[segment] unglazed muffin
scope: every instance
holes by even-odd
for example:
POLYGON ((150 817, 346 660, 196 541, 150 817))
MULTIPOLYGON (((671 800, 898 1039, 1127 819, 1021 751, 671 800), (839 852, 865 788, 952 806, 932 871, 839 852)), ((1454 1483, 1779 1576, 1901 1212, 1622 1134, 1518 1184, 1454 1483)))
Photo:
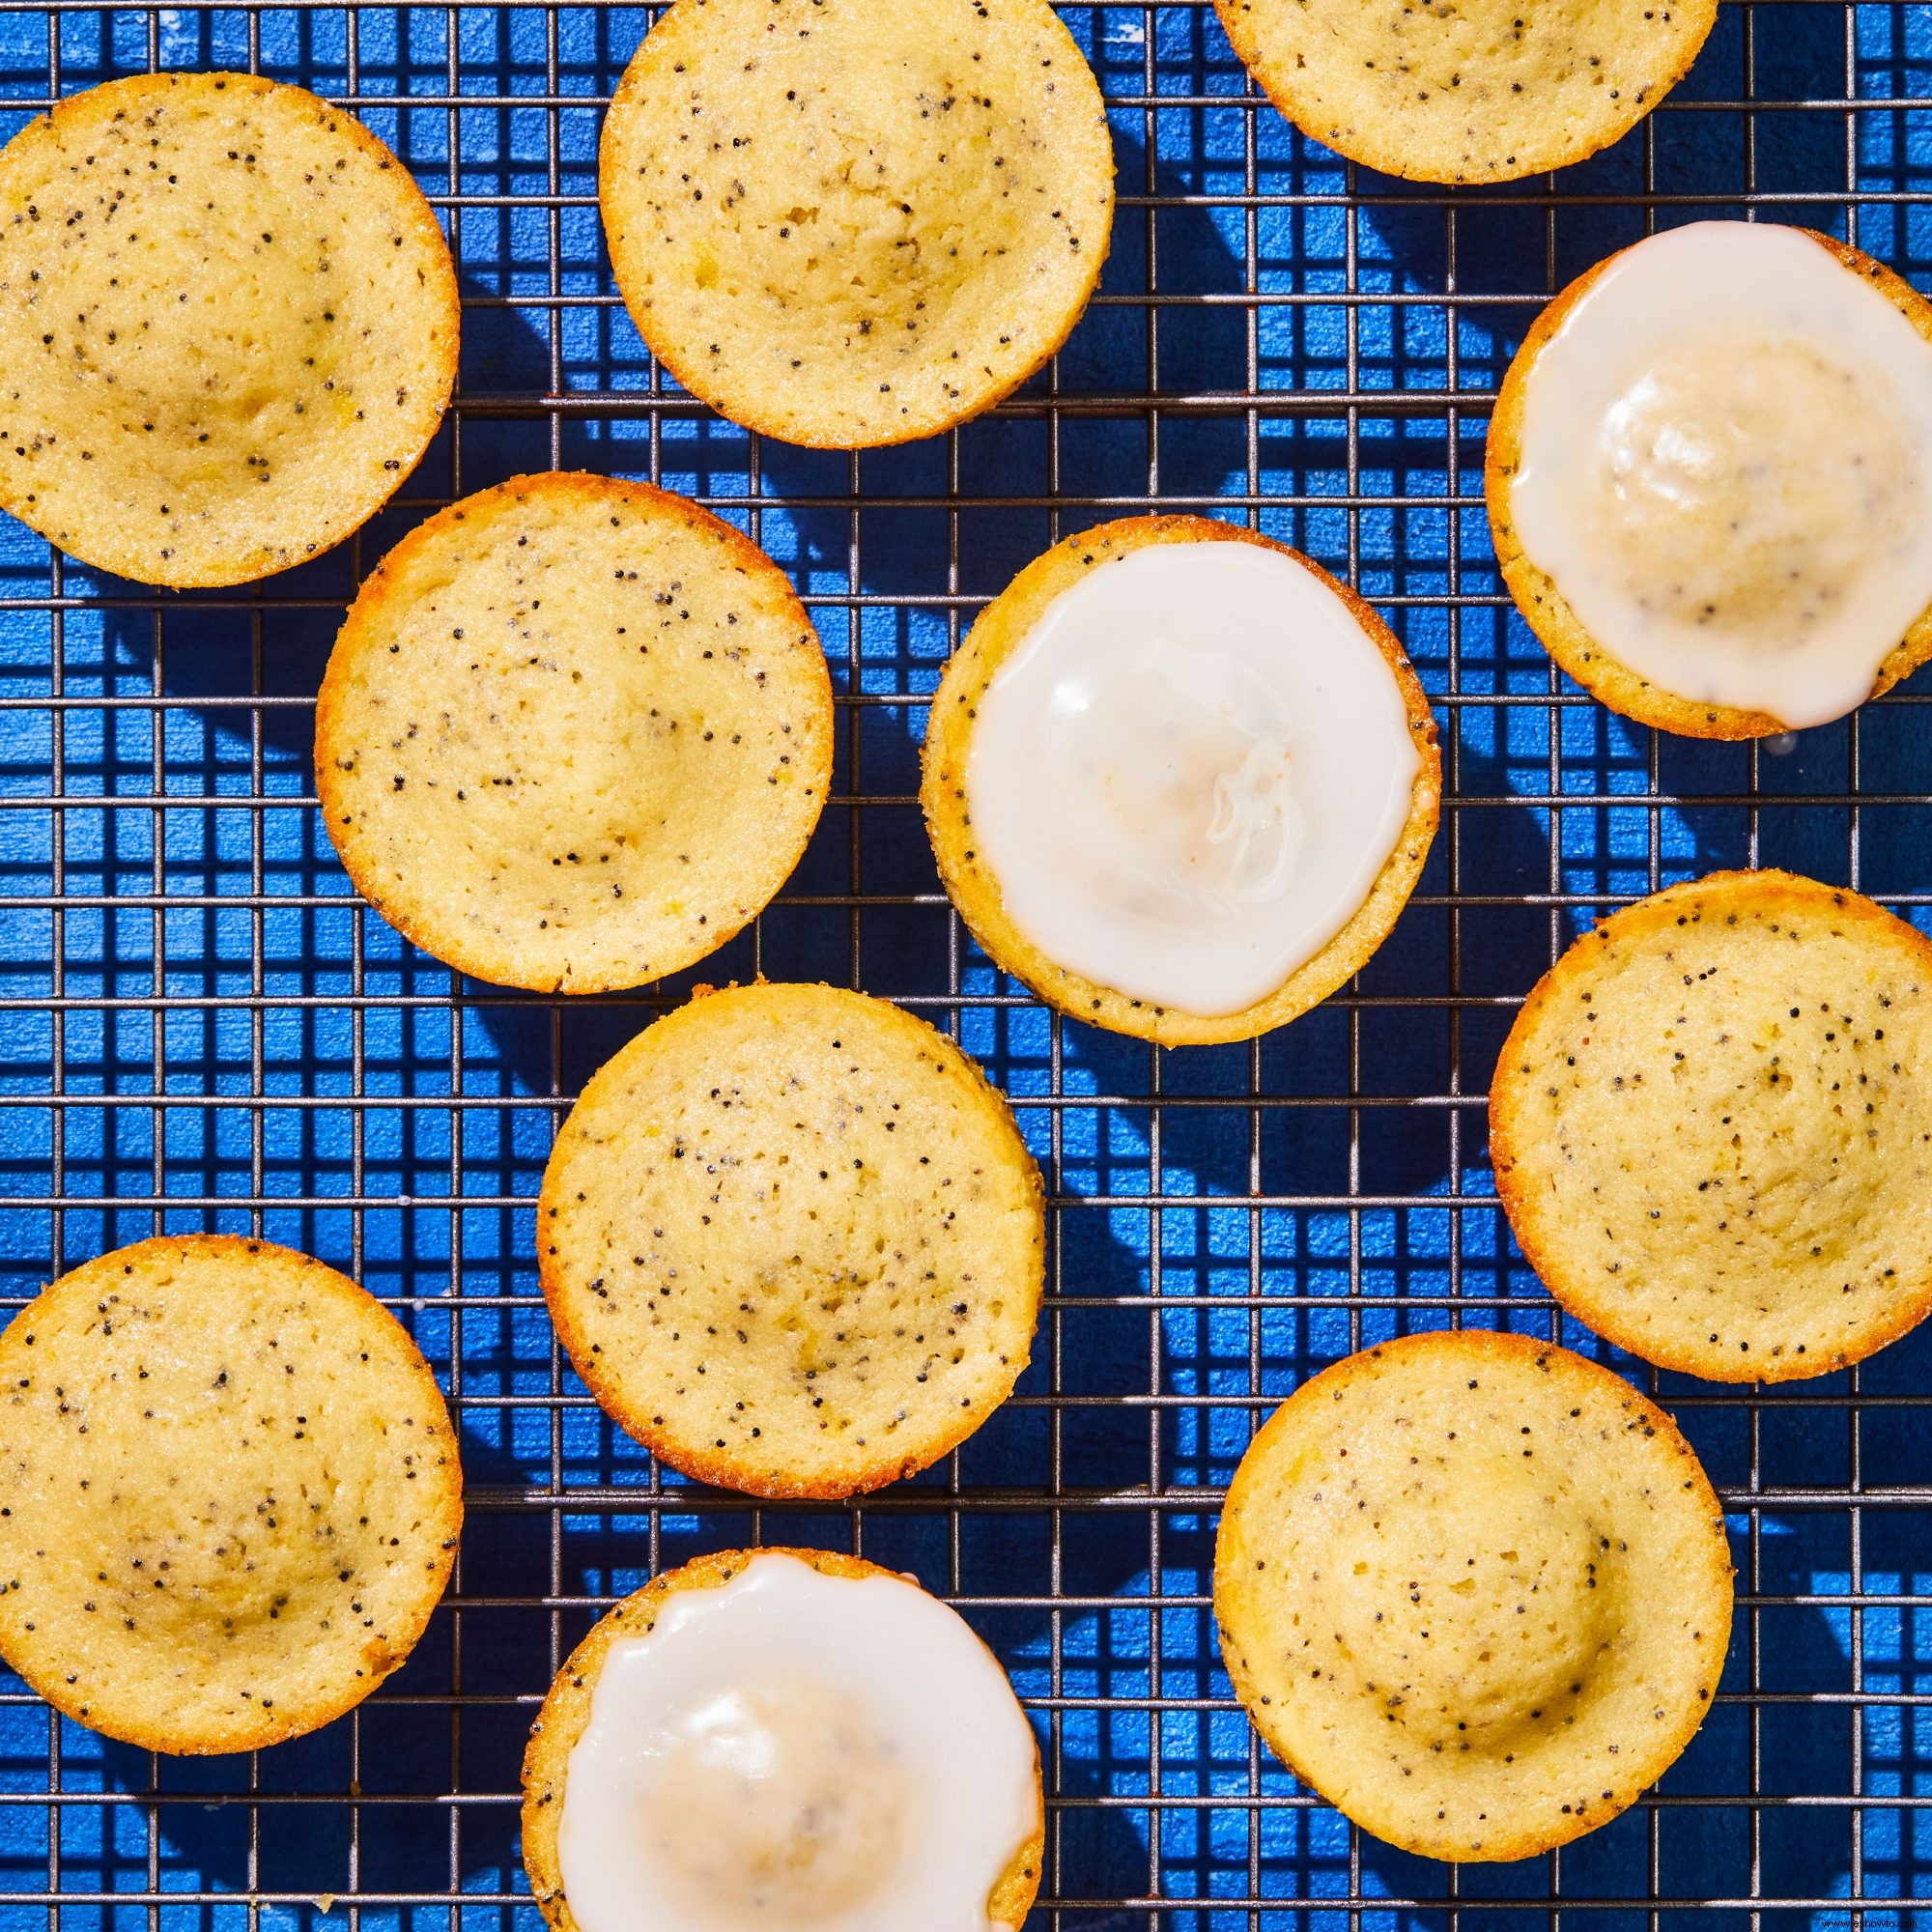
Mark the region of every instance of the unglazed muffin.
POLYGON ((1717 0, 1466 0, 1455 5, 1413 5, 1402 0, 1214 0, 1236 50, 1276 105, 1310 137, 1357 161, 1401 178, 1454 184, 1509 180, 1572 164, 1610 144, 1634 128, 1689 70, 1717 19, 1717 0))
POLYGON ((364 584, 336 641, 318 703, 315 757, 323 820, 354 882, 385 918, 431 953, 481 979, 538 990, 579 993, 630 987, 685 968, 725 943, 761 910, 796 865, 819 817, 832 775, 833 699, 824 652, 785 574, 741 533, 690 502, 650 486, 567 472, 514 478, 448 507, 403 540, 364 584))
POLYGON ((454 266, 434 213, 400 160, 355 118, 298 88, 245 74, 169 72, 117 80, 71 98, 26 127, 0 155, 0 504, 75 557, 144 582, 175 586, 229 584, 260 578, 324 552, 358 528, 410 475, 438 427, 456 379, 459 299, 454 266))
POLYGON ((961 1620, 907 1579, 857 1558, 814 1550, 766 1548, 698 1557, 623 1600, 577 1647, 554 1681, 532 1729, 524 1766, 523 1850, 534 1898, 554 1932, 600 1932, 629 1922, 630 1901, 647 1894, 666 1926, 876 1927, 886 1913, 935 1932, 1021 1925, 1037 1891, 1043 1850, 1043 1808, 1037 1746, 997 1662, 961 1620), (706 1638, 714 1647, 693 1664, 648 1656, 653 1639, 706 1638), (657 1664, 657 1675, 611 1686, 606 1677, 657 1664))
POLYGON ((405 1662, 442 1597, 464 1515, 456 1437, 433 1375, 410 1337, 373 1296, 319 1261, 260 1240, 194 1235, 152 1239, 109 1253, 61 1277, 13 1319, 0 1342, 0 1654, 52 1706, 95 1729, 148 1749, 193 1754, 252 1749, 316 1729, 355 1705, 405 1662))
POLYGON ((1217 1538, 1213 1595, 1224 1662, 1258 1731, 1293 1772, 1367 1831, 1422 1857, 1483 1861, 1523 1859, 1565 1843, 1617 1816, 1677 1758, 1705 1717, 1724 1663, 1734 1593, 1721 1508, 1693 1453, 1667 1417, 1617 1376, 1564 1350, 1511 1334, 1465 1330, 1414 1335, 1346 1358, 1301 1386, 1255 1436, 1231 1485, 1217 1538))
POLYGON ((930 0, 917 8, 862 0, 678 0, 650 31, 620 83, 601 137, 598 191, 616 281, 646 344, 682 385, 737 422, 797 443, 839 448, 888 444, 932 435, 987 410, 1046 362, 1082 314, 1109 249, 1114 164, 1102 96, 1083 55, 1046 0, 930 0))
POLYGON ((1921 1069, 1932 1065, 1932 941, 1860 895, 1776 870, 1717 874, 1671 888, 1614 914, 1571 947, 1526 1000, 1499 1058, 1491 1092, 1491 1144, 1498 1190, 1520 1247, 1557 1300, 1592 1328, 1652 1362, 1723 1381, 1778 1381, 1823 1374, 1862 1358, 1917 1324, 1932 1306, 1932 1096, 1921 1069))
POLYGON ((1067 539, 1028 566, 980 616, 934 694, 923 751, 922 803, 941 878, 959 914, 993 961, 1068 1015, 1168 1045, 1246 1039, 1296 1017, 1347 982, 1389 934, 1417 881, 1439 815, 1440 761, 1429 701, 1398 642, 1365 601, 1289 547, 1218 520, 1161 516, 1114 521, 1067 539))
POLYGON ((963 1053, 923 1022, 885 1002, 825 986, 760 984, 703 994, 639 1034, 590 1081, 559 1134, 545 1174, 538 1218, 541 1279, 560 1339, 594 1396, 625 1430, 685 1474, 763 1495, 837 1497, 870 1490, 924 1467, 963 1440, 1007 1397, 1027 1362, 1044 1280, 1041 1179, 1004 1101, 963 1053))

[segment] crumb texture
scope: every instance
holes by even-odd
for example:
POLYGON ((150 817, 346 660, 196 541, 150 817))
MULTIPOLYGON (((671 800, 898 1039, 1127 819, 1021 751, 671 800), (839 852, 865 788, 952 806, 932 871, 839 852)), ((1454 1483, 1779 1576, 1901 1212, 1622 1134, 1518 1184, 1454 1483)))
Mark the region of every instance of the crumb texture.
POLYGON ((1109 249, 1114 165, 1101 93, 1077 45, 1044 0, 930 0, 913 7, 872 0, 680 0, 650 32, 622 80, 601 136, 600 198, 617 283, 645 341, 685 386, 734 419, 799 443, 849 448, 930 436, 989 407, 1047 360, 1082 313, 1109 249))
POLYGON ((1238 53, 1279 108, 1314 140, 1389 175, 1451 184, 1513 179, 1579 161, 1631 129, 1687 71, 1715 23, 1718 0, 1214 0, 1238 53))
POLYGON ((146 1748, 193 1754, 256 1748, 313 1729, 355 1705, 405 1661, 441 1597, 462 1520, 461 1471, 450 1419, 427 1364, 395 1320, 356 1285, 310 1258, 256 1240, 195 1236, 154 1239, 105 1255, 55 1282, 14 1318, 0 1344, 0 1652, 43 1697, 91 1727, 146 1748))
POLYGON ((871 1489, 927 1465, 967 1436, 1009 1393, 1027 1362, 1043 1282, 1043 1222, 1039 1176, 1003 1101, 966 1057, 930 1028, 887 1003, 820 985, 760 985, 704 995, 647 1029, 593 1078, 560 1133, 545 1176, 539 1210, 541 1272, 552 1314, 574 1364, 608 1411, 674 1468, 757 1494, 837 1496, 871 1489))
POLYGON ((1290 547, 1229 523, 1186 515, 1120 519, 1070 537, 1029 564, 980 615, 947 668, 932 702, 923 754, 921 800, 942 882, 962 919, 993 960, 1060 1010, 1088 1023, 1166 1045, 1221 1043, 1252 1038, 1299 1016, 1345 984, 1391 932, 1418 880, 1439 818, 1441 768, 1437 732, 1426 695, 1397 639, 1366 601, 1290 547), (1318 576, 1343 600, 1388 664, 1402 694, 1419 758, 1410 810, 1396 845, 1359 910, 1323 949, 1293 973, 1277 991, 1240 1012, 1208 1017, 1180 1013, 1122 993, 1050 960, 1008 914, 999 883, 979 853, 968 804, 967 772, 979 704, 1009 657, 1023 645, 1051 604, 1094 569, 1151 544, 1253 543, 1283 554, 1318 576))
POLYGON ((1732 1607, 1731 1570, 1720 1507, 1697 1461, 1669 1419, 1618 1377, 1568 1351, 1516 1336, 1467 1330, 1418 1335, 1346 1359, 1300 1388, 1254 1439, 1232 1484, 1217 1540, 1214 1601, 1224 1659, 1258 1731, 1293 1770, 1366 1830, 1419 1855, 1460 1861, 1531 1857, 1606 1823, 1671 1765, 1704 1718, 1724 1663, 1732 1607))
POLYGON ((410 474, 440 422, 455 378, 458 331, 456 274, 436 218, 403 164, 355 119, 300 89, 242 74, 178 72, 115 81, 71 99, 22 130, 0 156, 0 502, 65 551, 128 578, 160 585, 216 585, 257 579, 317 554, 355 530, 410 474))
MULTIPOLYGON (((648 1634, 666 1599, 681 1591, 723 1587, 761 1554, 785 1554, 810 1564, 823 1575, 853 1580, 896 1574, 856 1557, 816 1549, 771 1547, 719 1552, 698 1558, 658 1577, 618 1604, 577 1647, 554 1679, 532 1728, 523 1763, 522 1852, 533 1897, 553 1932, 580 1932, 563 1889, 558 1835, 571 1754, 588 1722, 598 1676, 613 1642, 648 1634)), ((988 1899, 987 1917, 994 1925, 1021 1928, 1037 1892, 1044 1850, 1042 1799, 1040 1827, 996 1884, 988 1899)))
POLYGON ((1822 1374, 1862 1357, 1920 1321, 1932 1299, 1932 942, 1864 897, 1785 872, 1725 873, 1670 889, 1613 916, 1572 947, 1531 995, 1506 1042, 1492 1090, 1492 1142, 1499 1191, 1523 1252, 1558 1300, 1597 1330, 1652 1362, 1722 1380, 1778 1380, 1822 1374))
POLYGON ((799 860, 821 812, 831 775, 834 703, 821 644, 783 573, 741 534, 685 500, 647 486, 555 472, 517 479, 453 505, 405 540, 364 585, 336 642, 318 707, 316 761, 324 821, 357 888, 397 926, 435 955, 481 979, 545 991, 582 992, 633 986, 686 967, 723 945, 761 910, 799 860))

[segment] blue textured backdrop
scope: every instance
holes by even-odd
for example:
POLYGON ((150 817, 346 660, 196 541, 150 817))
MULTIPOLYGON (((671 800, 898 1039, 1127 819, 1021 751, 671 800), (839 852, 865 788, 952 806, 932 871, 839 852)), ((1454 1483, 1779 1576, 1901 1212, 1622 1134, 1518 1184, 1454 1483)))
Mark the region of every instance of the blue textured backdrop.
POLYGON ((516 1854, 515 1776, 526 1725, 562 1650, 652 1568, 753 1537, 861 1548, 957 1600, 1009 1666, 1039 1725, 1054 1809, 1040 1926, 1269 1932, 1512 1925, 1553 1912, 1636 1932, 1713 1900, 1729 1924, 1903 1927, 1932 1889, 1932 1745, 1917 1724, 1932 1665, 1932 1340, 1762 1400, 1619 1363, 1676 1410, 1732 1507, 1742 1608, 1719 1707, 1656 1800, 1557 1857, 1455 1874, 1361 1838, 1257 1749, 1215 1660, 1206 1596, 1215 1496, 1266 1406, 1350 1347, 1409 1326, 1501 1322, 1599 1349, 1555 1312, 1507 1242, 1486 1159, 1481 1096, 1515 1002, 1597 906, 1722 864, 1783 862, 1918 910, 1932 899, 1932 732, 1924 681, 1780 753, 1654 738, 1564 684, 1500 599, 1479 498, 1486 409, 1510 352, 1548 293, 1650 225, 1744 211, 1833 229, 1932 289, 1932 6, 1727 2, 1696 71, 1641 131, 1558 179, 1448 193, 1349 169, 1257 101, 1205 3, 1064 8, 1112 103, 1122 201, 1101 296, 1050 372, 992 417, 924 445, 851 458, 751 440, 663 384, 612 293, 593 201, 600 109, 650 17, 635 7, 0 9, 0 133, 58 94, 148 67, 254 67, 354 102, 413 166, 455 243, 467 301, 458 408, 400 501, 337 554, 246 591, 161 596, 62 561, 16 525, 0 532, 0 1289, 17 1299, 63 1266, 158 1228, 257 1230, 353 1269, 410 1322, 454 1397, 473 1502, 456 1588, 415 1659, 354 1718, 252 1760, 158 1761, 61 1721, 0 1677, 0 1932, 228 1932, 346 1925, 535 1932, 516 1854), (752 528, 810 600, 842 699, 837 793, 803 867, 759 926, 692 977, 823 977, 904 1001, 952 1029, 1011 1092, 1053 1191, 1055 1288, 1021 1392, 948 1464, 853 1510, 758 1508, 660 1476, 559 1368, 533 1275, 531 1201, 561 1103, 686 983, 564 1006, 452 979, 355 903, 311 804, 311 700, 347 595, 390 540, 449 496, 552 463, 651 477, 752 528), (913 798, 924 702, 963 621, 1050 539, 1152 499, 1257 522, 1354 581, 1397 625, 1438 705, 1453 793, 1421 893, 1355 990, 1256 1046, 1162 1054, 1052 1018, 972 949, 941 895, 913 798))

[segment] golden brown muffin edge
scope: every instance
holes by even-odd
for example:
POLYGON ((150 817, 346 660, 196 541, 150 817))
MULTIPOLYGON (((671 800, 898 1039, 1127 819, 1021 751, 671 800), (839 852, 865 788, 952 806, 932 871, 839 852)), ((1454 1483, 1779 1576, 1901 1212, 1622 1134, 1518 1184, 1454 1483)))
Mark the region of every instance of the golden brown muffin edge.
MULTIPOLYGON (((1492 162, 1457 167, 1418 161, 1412 129, 1405 130, 1397 113, 1378 130, 1323 123, 1302 99, 1293 76, 1307 71, 1306 52, 1297 49, 1294 68, 1264 51, 1258 16, 1265 13, 1287 14, 1287 0, 1212 0, 1217 14, 1239 58, 1281 114, 1310 138, 1348 159, 1399 179, 1461 185, 1510 181, 1573 165, 1611 146, 1629 134, 1690 71, 1716 23, 1718 0, 1674 0, 1673 13, 1688 15, 1693 24, 1678 55, 1646 79, 1629 109, 1539 142, 1517 141, 1517 152, 1492 162)), ((1306 26, 1307 0, 1297 0, 1296 19, 1306 26)), ((1367 0, 1343 0, 1368 14, 1367 0)), ((1421 10, 1404 6, 1400 12, 1414 17, 1421 10)), ((1439 10, 1452 18, 1463 10, 1439 10)))
MULTIPOLYGON (((1116 170, 1104 100, 1088 60, 1055 10, 1043 4, 1038 24, 1057 38, 1091 90, 1099 143, 1092 160, 1096 181, 1104 175, 1105 218, 1099 225, 1099 245, 1084 250, 1085 282, 1050 327, 1040 332, 1028 356, 1012 363, 963 407, 884 426, 859 440, 795 407, 774 401, 753 402, 739 392, 725 395, 696 353, 663 327, 647 325, 648 310, 625 298, 626 307, 651 354, 680 386, 728 419, 753 432, 806 448, 843 449, 891 447, 941 435, 992 410, 1041 371, 1064 347, 1085 314, 1111 252, 1116 170)), ((620 80, 611 108, 630 105, 670 55, 668 27, 686 25, 705 8, 708 0, 675 0, 645 36, 620 80)), ((620 129, 614 113, 607 114, 600 138, 598 180, 600 218, 621 296, 636 247, 627 240, 620 243, 621 223, 614 210, 613 184, 620 173, 613 159, 620 129)))
MULTIPOLYGON (((440 429, 457 382, 460 357, 461 305, 459 282, 449 245, 434 211, 407 165, 355 114, 331 105, 298 85, 245 72, 216 70, 146 73, 121 77, 67 97, 17 131, 6 144, 8 151, 40 144, 110 102, 121 112, 141 112, 141 103, 172 93, 232 90, 254 97, 297 96, 324 122, 331 137, 340 138, 395 182, 401 213, 414 230, 417 246, 437 284, 431 298, 440 317, 433 340, 442 353, 420 365, 419 376, 430 384, 435 403, 412 445, 400 447, 383 490, 374 499, 319 526, 307 554, 315 556, 350 538, 382 509, 415 470, 440 429)), ((27 498, 0 469, 0 506, 89 566, 166 588, 212 588, 257 582, 308 560, 307 555, 269 563, 156 570, 128 552, 89 539, 76 543, 71 529, 58 540, 43 529, 27 498)))

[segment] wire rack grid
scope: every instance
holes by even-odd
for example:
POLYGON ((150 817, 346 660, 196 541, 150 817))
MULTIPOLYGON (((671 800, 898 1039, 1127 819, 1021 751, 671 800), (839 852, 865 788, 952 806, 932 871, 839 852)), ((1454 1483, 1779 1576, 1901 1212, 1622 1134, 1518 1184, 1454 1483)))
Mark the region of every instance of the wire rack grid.
POLYGON ((1580 1923, 1655 1931, 1692 1909, 1746 1925, 1904 1926, 1932 1889, 1932 1744, 1918 1726, 1932 1662, 1932 1351, 1909 1339, 1856 1372, 1760 1395, 1622 1367, 1681 1416, 1732 1512, 1741 1614, 1717 1707, 1682 1763, 1627 1817, 1556 1856, 1458 1872, 1359 1835, 1258 1747, 1215 1661, 1207 1586, 1216 1500, 1257 1422, 1308 1373, 1363 1343, 1415 1326, 1504 1323, 1605 1352, 1554 1310, 1507 1242, 1484 1152, 1484 1087, 1516 1001, 1595 911, 1719 865, 1787 863, 1932 919, 1932 772, 1922 679, 1838 725, 1768 747, 1704 747, 1627 727, 1555 675, 1500 596, 1480 502, 1481 438, 1501 369, 1543 299, 1596 258, 1662 223, 1744 213, 1833 229, 1924 283, 1932 265, 1932 6, 1728 0, 1696 70, 1634 135, 1563 176, 1456 192, 1372 177, 1297 136, 1250 87, 1206 1, 1062 8, 1107 91, 1122 190, 1111 262, 1094 306, 1049 371, 989 417, 926 445, 847 457, 762 442, 716 419, 658 374, 613 296, 594 208, 599 114, 653 10, 606 4, 104 9, 0 0, 0 133, 72 90, 154 66, 258 69, 347 102, 406 156, 445 220, 465 282, 463 372, 448 425, 395 506, 339 553, 243 592, 157 595, 72 564, 14 525, 0 530, 0 1251, 10 1306, 100 1248, 159 1230, 258 1231, 345 1265, 399 1310, 443 1377, 462 1429, 471 1516, 454 1586, 415 1659, 355 1716, 248 1759, 156 1759, 54 1719, 12 1678, 0 1683, 0 1926, 74 1932, 534 1930, 516 1848, 517 1762, 529 1718, 561 1656, 614 1596, 699 1550, 768 1539, 850 1548, 913 1572, 962 1608, 1009 1667, 1041 1734, 1051 1816, 1039 1926, 1262 1932, 1580 1923), (1403 633, 1442 721, 1450 796, 1426 879, 1396 935, 1346 995, 1253 1047, 1158 1053, 1056 1019, 976 952, 940 894, 914 800, 923 708, 964 620, 1057 535, 1152 504, 1244 520, 1291 540, 1363 588, 1403 633), (794 573, 830 652, 841 715, 835 793, 806 862, 756 928, 685 982, 560 1004, 452 979, 355 900, 313 809, 313 693, 348 596, 384 548, 433 506, 519 470, 556 465, 651 477, 736 520, 794 573), (1013 1400, 942 1467, 848 1509, 760 1505, 667 1476, 606 1422, 557 1357, 533 1277, 533 1194, 556 1122, 588 1072, 696 979, 764 974, 859 984, 950 1028, 1009 1092, 1049 1179, 1052 1277, 1034 1363, 1013 1400))

